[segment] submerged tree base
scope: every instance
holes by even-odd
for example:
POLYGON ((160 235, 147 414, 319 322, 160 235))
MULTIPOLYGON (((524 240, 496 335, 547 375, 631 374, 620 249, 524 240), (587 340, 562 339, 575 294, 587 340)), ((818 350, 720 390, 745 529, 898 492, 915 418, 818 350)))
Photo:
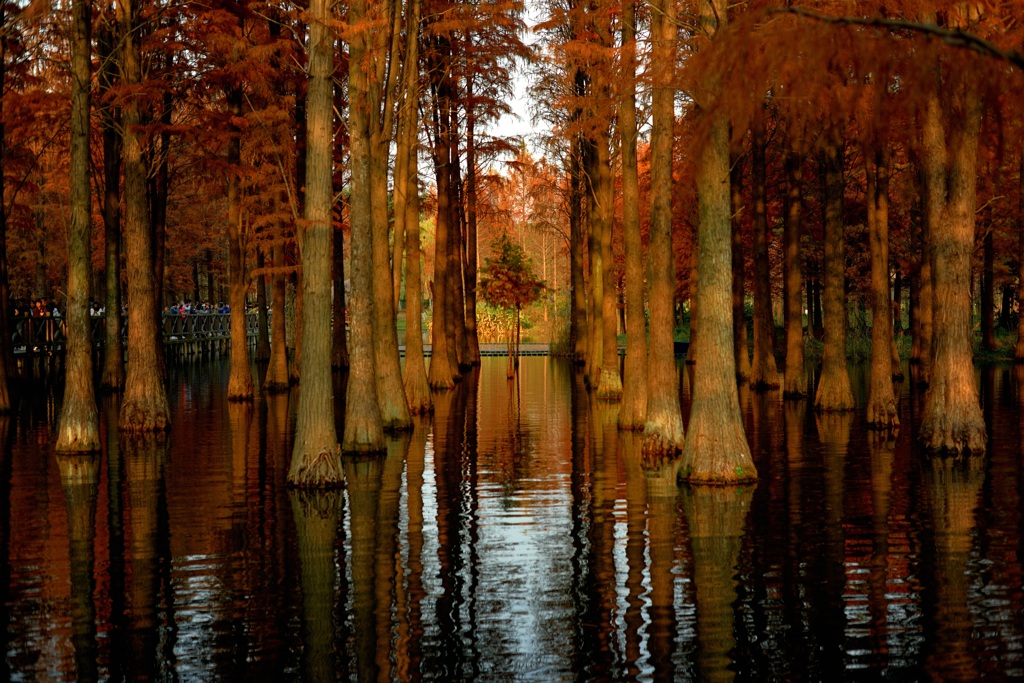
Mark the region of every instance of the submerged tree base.
POLYGON ((986 448, 986 432, 983 418, 979 407, 977 416, 951 413, 923 419, 919 436, 929 454, 941 456, 971 456, 984 455, 986 448))
POLYGON ((898 428, 900 423, 896 404, 894 399, 887 398, 879 401, 870 401, 867 408, 866 425, 868 429, 879 430, 885 430, 894 428, 898 428))
POLYGON ((599 400, 606 401, 620 401, 623 391, 621 378, 616 370, 610 370, 604 369, 601 373, 596 390, 596 395, 599 400))
POLYGON ((289 472, 288 483, 290 487, 313 489, 325 489, 341 487, 344 481, 340 459, 340 451, 336 445, 333 449, 324 449, 314 455, 293 453, 293 458, 299 458, 298 466, 289 472))
POLYGON ((681 416, 666 416, 661 419, 652 419, 648 414, 648 420, 644 428, 642 442, 642 454, 646 467, 652 465, 659 465, 666 461, 676 459, 681 452, 685 442, 684 429, 681 416))
POLYGON ((118 426, 120 431, 132 433, 163 432, 170 430, 170 419, 166 401, 156 402, 150 397, 133 400, 126 399, 121 407, 118 426))

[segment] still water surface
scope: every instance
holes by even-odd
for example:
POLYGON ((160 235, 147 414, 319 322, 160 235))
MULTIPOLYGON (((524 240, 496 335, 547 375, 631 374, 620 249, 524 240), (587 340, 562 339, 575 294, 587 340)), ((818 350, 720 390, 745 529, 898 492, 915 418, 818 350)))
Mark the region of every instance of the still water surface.
MULTIPOLYGON (((53 447, 59 392, 39 385, 14 417, 0 419, 0 589, 3 593, 1 681, 37 679, 575 681, 632 680, 1004 680, 1024 677, 1022 464, 1024 376, 1005 366, 979 369, 990 451, 967 466, 924 457, 912 441, 921 398, 902 385, 901 430, 894 438, 864 430, 861 414, 817 418, 804 402, 783 402, 778 393, 740 395, 761 482, 740 490, 679 487, 661 471, 644 469, 636 436, 615 431, 616 407, 591 401, 572 367, 557 359, 525 358, 517 386, 506 383, 504 360, 487 358, 454 392, 436 396, 436 414, 390 442, 386 457, 345 461, 345 490, 313 494, 291 492, 285 485, 296 396, 269 397, 251 407, 226 403, 227 363, 184 365, 171 369, 172 432, 167 440, 118 441, 116 398, 102 403, 103 453, 93 457, 55 457, 53 447)), ((688 376, 682 369, 684 406, 689 400, 688 376)))

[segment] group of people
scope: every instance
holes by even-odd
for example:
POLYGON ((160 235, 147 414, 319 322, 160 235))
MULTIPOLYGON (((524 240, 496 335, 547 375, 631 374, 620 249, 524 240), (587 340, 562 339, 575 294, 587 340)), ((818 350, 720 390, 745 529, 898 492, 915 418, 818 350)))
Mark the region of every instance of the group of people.
POLYGON ((34 298, 30 297, 26 299, 11 299, 11 308, 13 316, 34 317, 61 317, 62 313, 55 302, 50 300, 46 297, 34 298))
POLYGON ((230 306, 222 302, 218 302, 216 306, 212 305, 208 300, 201 303, 197 302, 193 303, 191 300, 187 300, 165 307, 163 311, 165 315, 181 315, 183 316, 191 314, 229 314, 231 311, 230 306))

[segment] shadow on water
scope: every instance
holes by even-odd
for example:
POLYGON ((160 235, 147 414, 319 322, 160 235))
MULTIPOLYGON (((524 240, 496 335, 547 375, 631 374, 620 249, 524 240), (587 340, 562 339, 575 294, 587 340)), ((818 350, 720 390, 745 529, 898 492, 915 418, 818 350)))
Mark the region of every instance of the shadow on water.
MULTIPOLYGON (((387 454, 344 461, 345 487, 328 493, 287 489, 296 393, 267 396, 250 405, 226 402, 227 364, 192 362, 171 368, 172 431, 165 437, 130 437, 117 433, 118 398, 101 402, 101 454, 55 457, 52 444, 61 388, 45 381, 21 393, 19 412, 0 420, 0 590, 3 614, 1 680, 421 680, 454 681, 1013 679, 1024 678, 1024 465, 1024 367, 979 367, 981 398, 990 439, 987 456, 966 461, 927 458, 914 440, 924 394, 911 380, 900 385, 901 430, 866 431, 861 412, 817 415, 807 401, 783 401, 778 392, 739 391, 747 434, 761 478, 755 487, 729 488, 679 486, 673 462, 658 469, 641 457, 641 435, 616 430, 617 405, 592 400, 574 366, 552 358, 526 358, 511 382, 500 357, 467 374, 454 390, 434 395, 435 415, 417 419, 413 432, 389 437, 387 454)), ((691 377, 679 364, 684 414, 689 408, 691 377)), ((335 416, 343 420, 344 376, 337 376, 335 416)))

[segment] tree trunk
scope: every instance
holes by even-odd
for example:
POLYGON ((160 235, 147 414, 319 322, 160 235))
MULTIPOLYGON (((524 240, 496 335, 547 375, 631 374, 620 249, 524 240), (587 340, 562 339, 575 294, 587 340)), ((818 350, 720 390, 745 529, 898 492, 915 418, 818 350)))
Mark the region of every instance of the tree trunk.
MULTIPOLYGON (((227 178, 229 290, 231 352, 228 401, 253 401, 255 391, 250 368, 246 321, 245 298, 248 282, 245 261, 247 236, 242 224, 241 201, 239 190, 239 175, 241 171, 241 131, 233 122, 230 126, 231 136, 228 143, 227 162, 231 170, 227 178)), ((228 109, 233 121, 242 116, 242 92, 240 86, 235 86, 227 94, 228 109)))
MULTIPOLYGON (((343 480, 334 419, 334 394, 330 369, 332 197, 333 153, 333 108, 332 103, 333 41, 327 24, 333 18, 327 0, 311 0, 309 8, 308 89, 306 112, 306 173, 304 223, 297 231, 302 271, 302 288, 300 382, 293 452, 287 480, 290 485, 305 488, 337 487, 343 480)), ((351 133, 353 198, 360 197, 369 202, 366 174, 366 131, 364 82, 353 80, 351 117, 356 122, 351 133), (356 151, 357 144, 361 144, 362 158, 356 151)), ((372 410, 376 405, 371 374, 369 399, 361 392, 367 382, 356 379, 354 370, 348 384, 346 406, 346 433, 361 421, 351 415, 354 404, 360 410, 372 410)), ((357 48, 363 39, 357 35, 352 41, 352 63, 361 65, 362 52, 357 48)), ((361 21, 365 6, 358 0, 350 8, 352 22, 361 21)), ((363 256, 364 280, 360 282, 369 309, 367 273, 368 260, 363 256)), ((364 363, 370 374, 372 362, 364 349, 364 363)), ((382 446, 378 418, 376 422, 379 451, 382 446)), ((356 234, 356 212, 353 207, 352 233, 356 234)), ((369 223, 364 220, 360 226, 364 237, 369 223)), ((372 333, 364 327, 366 337, 372 344, 372 333)), ((372 311, 366 310, 363 320, 367 323, 372 311)))
POLYGON ((71 90, 70 211, 70 224, 67 239, 68 277, 67 282, 65 387, 56 445, 57 453, 96 451, 100 449, 98 414, 93 385, 92 335, 89 314, 89 285, 91 277, 91 238, 90 154, 91 20, 91 3, 86 0, 74 0, 72 7, 71 42, 72 56, 71 90))
POLYGON ((843 217, 843 151, 839 141, 834 139, 827 144, 820 161, 823 179, 824 213, 824 337, 822 365, 815 401, 815 410, 820 411, 842 411, 853 410, 855 406, 846 359, 846 344, 845 247, 843 217))
POLYGON ((765 145, 763 120, 759 117, 752 127, 752 187, 754 208, 753 215, 753 252, 755 268, 754 305, 754 345, 751 384, 755 390, 764 390, 778 388, 780 384, 774 353, 774 324, 772 313, 768 232, 765 145))
POLYGON ((290 386, 286 334, 286 295, 285 276, 281 271, 285 268, 284 248, 282 244, 274 244, 272 254, 274 274, 272 278, 272 302, 270 359, 263 387, 267 393, 282 393, 288 391, 290 386))
POLYGON ((102 114, 104 180, 103 208, 105 251, 105 305, 103 365, 100 384, 103 391, 119 392, 124 388, 125 376, 121 307, 121 209, 120 205, 121 147, 118 130, 121 124, 114 112, 112 104, 106 101, 106 94, 114 84, 116 65, 113 28, 103 31, 100 41, 101 68, 99 75, 100 93, 104 103, 102 114))
POLYGON ((257 340, 255 358, 258 361, 264 362, 268 360, 270 355, 269 326, 267 307, 268 307, 266 282, 266 277, 262 272, 266 265, 263 249, 256 249, 256 266, 261 272, 256 281, 257 291, 257 340))
POLYGON ((903 290, 905 279, 899 269, 896 267, 893 285, 892 307, 893 327, 895 335, 903 332, 902 319, 902 312, 903 290))
MULTIPOLYGON (((477 202, 477 157, 475 127, 475 109, 470 105, 467 112, 466 133, 466 207, 467 211, 466 230, 466 259, 464 272, 466 333, 468 350, 468 363, 473 366, 479 366, 481 362, 477 324, 477 297, 478 257, 477 243, 478 239, 477 202)), ((470 74, 467 84, 467 98, 470 103, 473 99, 473 82, 470 74)))
POLYGON ((934 291, 932 243, 932 220, 937 216, 938 206, 933 211, 930 205, 931 201, 927 187, 925 166, 923 160, 919 164, 922 213, 919 242, 921 246, 918 280, 920 285, 918 314, 919 318, 919 336, 918 347, 919 353, 918 386, 928 386, 931 376, 933 345, 934 313, 934 291))
POLYGON ((623 2, 621 70, 624 93, 619 105, 618 122, 622 159, 623 236, 625 255, 625 283, 626 335, 627 339, 622 399, 618 417, 619 429, 634 430, 643 429, 646 421, 647 389, 647 351, 646 318, 644 308, 644 260, 640 228, 637 156, 636 87, 636 33, 635 26, 636 6, 634 0, 623 2))
POLYGON ((920 428, 921 440, 930 451, 981 454, 985 450, 986 432, 975 380, 972 357, 970 303, 971 257, 974 241, 976 197, 976 166, 981 113, 980 100, 973 84, 958 84, 952 93, 954 107, 964 118, 953 126, 947 141, 937 90, 929 95, 922 130, 924 139, 925 191, 928 197, 931 248, 933 256, 934 329, 931 376, 920 428))
MULTIPOLYGON (((614 199, 609 154, 610 130, 603 124, 597 135, 597 173, 594 191, 597 220, 594 227, 599 231, 599 243, 602 284, 598 304, 601 309, 601 369, 595 392, 599 400, 618 401, 622 393, 622 382, 620 377, 617 337, 616 297, 614 275, 614 259, 612 250, 613 208, 614 199)), ((610 86, 602 82, 598 84, 598 93, 604 93, 609 101, 610 86)), ((611 44, 610 38, 605 36, 605 45, 611 44)), ((600 30, 606 34, 606 27, 600 30)))
MULTIPOLYGON (((697 339, 699 361, 694 367, 691 416, 680 466, 682 476, 690 481, 717 484, 733 484, 756 479, 757 473, 745 435, 737 388, 732 319, 732 279, 731 210, 728 125, 722 116, 711 114, 716 117, 699 157, 696 179, 699 209, 698 265, 700 276, 697 292, 697 309, 700 333, 697 339)), ((724 0, 713 1, 701 14, 701 23, 712 36, 724 28, 726 9, 724 0)))
POLYGON ((684 442, 684 431, 679 400, 678 372, 674 355, 674 293, 675 289, 674 254, 672 246, 672 152, 674 132, 674 90, 672 78, 677 36, 676 3, 665 0, 656 0, 652 3, 651 19, 653 82, 651 149, 651 210, 648 265, 650 331, 648 366, 648 404, 642 451, 646 457, 655 461, 663 457, 672 457, 680 451, 684 442))
POLYGON ((461 166, 461 153, 459 143, 458 107, 454 105, 451 109, 451 120, 452 162, 450 166, 452 176, 450 185, 451 199, 449 203, 451 214, 450 270, 449 275, 453 297, 449 300, 452 302, 455 362, 460 372, 471 368, 466 320, 466 303, 465 220, 461 166))
POLYGON ((866 422, 869 427, 881 429, 899 426, 899 420, 892 380, 893 370, 891 351, 893 333, 889 284, 888 176, 888 158, 887 143, 883 141, 878 149, 873 150, 865 150, 865 162, 867 177, 868 222, 871 262, 872 322, 872 351, 866 422))
POLYGON ((1024 303, 1024 146, 1021 147, 1018 175, 1018 203, 1016 221, 1016 225, 1018 232, 1018 267, 1017 271, 1018 281, 1017 299, 1018 303, 1018 337, 1015 349, 1015 362, 1024 364, 1024 312, 1020 308, 1024 303))
POLYGON ((742 166, 739 157, 733 154, 730 158, 731 235, 732 289, 733 334, 734 354, 737 380, 744 383, 750 379, 751 371, 745 315, 745 280, 741 222, 738 217, 742 206, 742 166))
POLYGON ((450 162, 449 120, 446 109, 450 104, 448 100, 449 81, 441 65, 450 59, 443 39, 438 39, 437 54, 433 55, 431 72, 436 80, 431 84, 434 131, 434 148, 433 152, 438 201, 435 232, 434 285, 432 291, 433 304, 431 334, 431 360, 428 372, 428 383, 432 389, 452 389, 459 374, 451 362, 449 344, 454 342, 447 336, 449 299, 451 295, 448 289, 450 227, 449 188, 450 172, 448 166, 450 162))
MULTIPOLYGON (((403 383, 410 412, 414 414, 426 414, 433 410, 424 357, 421 323, 422 319, 422 288, 419 201, 418 145, 419 99, 419 68, 408 68, 405 89, 405 105, 400 120, 401 135, 398 149, 404 148, 409 160, 406 177, 398 179, 405 188, 406 201, 405 206, 406 320, 405 365, 403 369, 403 383)), ((417 28, 420 22, 420 0, 413 0, 406 34, 410 36, 407 47, 406 60, 409 65, 418 65, 418 49, 417 28)))
POLYGON ((983 242, 983 270, 981 288, 981 310, 982 346, 986 351, 996 351, 995 329, 994 264, 995 257, 993 228, 991 224, 987 227, 983 242))
POLYGON ((569 192, 570 250, 570 272, 571 300, 570 319, 570 351, 573 361, 578 365, 586 362, 587 352, 587 319, 586 288, 584 276, 584 241, 582 211, 583 185, 582 149, 578 136, 572 144, 569 177, 570 188, 569 192))
POLYGON ((689 311, 688 344, 685 364, 694 365, 697 361, 697 346, 696 341, 699 333, 697 292, 699 285, 699 276, 698 257, 699 243, 698 230, 694 229, 691 234, 690 267, 688 286, 688 307, 689 311))
MULTIPOLYGON (((122 145, 124 164, 126 265, 128 272, 128 363, 124 397, 121 406, 119 429, 130 432, 162 431, 170 427, 170 419, 166 391, 160 376, 160 355, 154 331, 159 323, 156 317, 153 247, 147 213, 146 180, 147 171, 142 155, 140 140, 140 106, 138 100, 126 100, 122 110, 122 145)), ((120 32, 122 81, 128 88, 137 87, 141 80, 141 73, 136 21, 137 4, 130 1, 117 5, 120 32)))
POLYGON ((596 194, 598 182, 599 164, 595 141, 589 138, 586 143, 585 167, 587 208, 586 219, 588 234, 589 283, 588 292, 588 333, 589 339, 587 355, 586 373, 588 384, 591 389, 596 388, 600 380, 601 366, 604 359, 603 336, 604 332, 603 313, 604 269, 601 247, 602 225, 599 218, 596 194))
POLYGON ((804 353, 801 256, 800 248, 802 208, 801 189, 801 180, 803 165, 803 158, 794 152, 788 152, 785 159, 786 191, 784 202, 784 264, 786 288, 785 299, 786 354, 783 398, 798 399, 807 396, 806 378, 804 364, 804 353))
MULTIPOLYGON (((333 369, 347 369, 349 364, 346 318, 345 274, 344 269, 344 235, 340 226, 336 226, 332 231, 332 339, 331 364, 333 369)), ((339 196, 339 192, 335 192, 335 196, 339 196)))

